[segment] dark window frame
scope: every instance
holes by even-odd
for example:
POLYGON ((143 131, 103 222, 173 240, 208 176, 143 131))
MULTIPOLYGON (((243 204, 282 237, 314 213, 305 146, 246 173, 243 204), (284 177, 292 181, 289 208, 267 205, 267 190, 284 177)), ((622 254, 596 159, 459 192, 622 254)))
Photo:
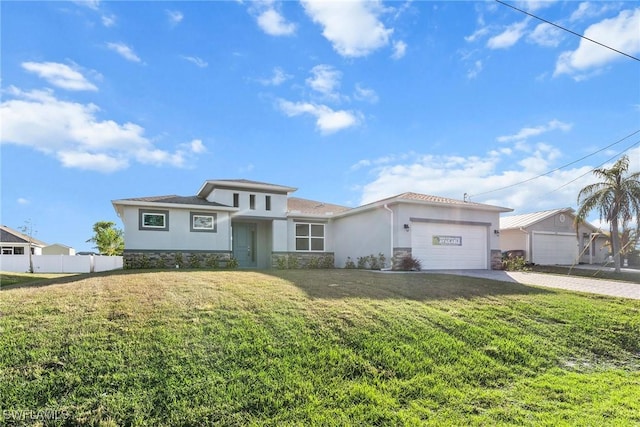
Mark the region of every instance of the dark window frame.
POLYGON ((190 212, 190 232, 200 232, 217 233, 217 213, 209 212, 190 212), (212 217, 213 228, 198 228, 194 227, 194 218, 198 216, 205 217, 212 217))
POLYGON ((147 209, 139 209, 139 231, 169 231, 169 210, 147 209), (153 226, 145 225, 144 220, 145 215, 164 215, 164 226, 161 227, 157 226, 153 226))

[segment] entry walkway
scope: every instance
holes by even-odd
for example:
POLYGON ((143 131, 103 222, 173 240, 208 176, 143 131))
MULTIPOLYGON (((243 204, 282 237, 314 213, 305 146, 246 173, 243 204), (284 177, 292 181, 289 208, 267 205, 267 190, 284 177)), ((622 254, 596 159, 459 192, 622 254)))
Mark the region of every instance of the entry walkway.
POLYGON ((449 274, 484 278, 501 281, 515 283, 590 293, 634 299, 640 299, 640 283, 627 282, 562 275, 531 272, 512 272, 493 270, 440 270, 436 271, 429 271, 434 273, 449 274))

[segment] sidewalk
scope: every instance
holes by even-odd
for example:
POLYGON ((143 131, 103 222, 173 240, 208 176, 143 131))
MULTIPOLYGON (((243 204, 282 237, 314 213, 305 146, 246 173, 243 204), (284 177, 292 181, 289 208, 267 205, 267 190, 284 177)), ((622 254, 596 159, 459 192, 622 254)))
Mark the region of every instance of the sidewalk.
POLYGON ((640 283, 637 283, 571 276, 530 272, 511 272, 495 270, 438 270, 440 271, 429 271, 433 273, 448 274, 484 278, 500 281, 545 287, 612 296, 633 299, 640 299, 640 283))

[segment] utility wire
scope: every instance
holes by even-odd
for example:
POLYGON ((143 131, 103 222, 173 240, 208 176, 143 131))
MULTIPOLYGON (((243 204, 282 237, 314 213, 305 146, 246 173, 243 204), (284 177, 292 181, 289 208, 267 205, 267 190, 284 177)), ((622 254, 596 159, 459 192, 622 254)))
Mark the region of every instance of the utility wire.
POLYGON ((616 49, 597 41, 592 39, 554 23, 545 19, 511 5, 507 3, 500 0, 495 0, 496 2, 539 20, 549 24, 558 28, 564 31, 568 32, 586 40, 621 54, 637 61, 640 61, 640 58, 631 55, 616 49))
POLYGON ((640 139, 620 152, 606 160, 598 166, 583 174, 572 180, 553 190, 543 195, 550 194, 559 190, 567 186, 585 176, 591 173, 597 169, 603 167, 607 163, 618 157, 640 143, 640 139))
MULTIPOLYGON (((492 190, 466 196, 469 198, 487 194, 499 191, 517 186, 534 180, 558 171, 581 161, 585 159, 603 151, 613 146, 618 144, 627 139, 639 133, 640 133, 640 129, 639 129, 617 141, 602 148, 579 159, 564 165, 552 170, 528 179, 512 184, 492 190)), ((624 150, 623 153, 629 149, 639 142, 635 142, 632 146, 624 150)), ((610 159, 603 163, 603 164, 609 161, 610 159)))

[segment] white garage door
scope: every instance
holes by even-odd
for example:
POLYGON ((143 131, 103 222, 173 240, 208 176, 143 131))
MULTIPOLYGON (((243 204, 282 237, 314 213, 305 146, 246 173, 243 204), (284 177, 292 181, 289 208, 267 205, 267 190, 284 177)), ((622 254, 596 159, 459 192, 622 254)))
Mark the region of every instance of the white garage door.
POLYGON ((536 264, 545 265, 571 265, 575 262, 577 254, 577 238, 575 234, 569 233, 561 233, 557 234, 545 233, 534 233, 532 237, 532 262, 536 264))
POLYGON ((423 269, 427 270, 438 269, 487 269, 487 249, 488 243, 486 226, 413 222, 411 228, 412 256, 420 260, 423 269))

